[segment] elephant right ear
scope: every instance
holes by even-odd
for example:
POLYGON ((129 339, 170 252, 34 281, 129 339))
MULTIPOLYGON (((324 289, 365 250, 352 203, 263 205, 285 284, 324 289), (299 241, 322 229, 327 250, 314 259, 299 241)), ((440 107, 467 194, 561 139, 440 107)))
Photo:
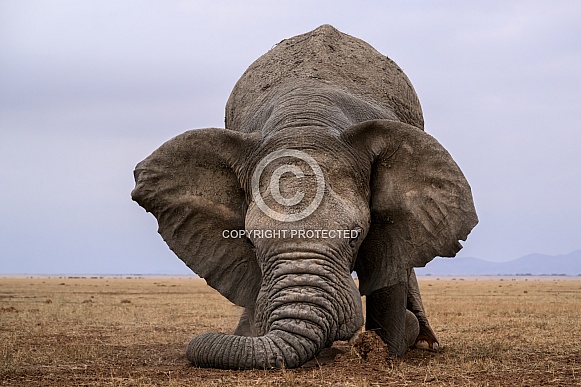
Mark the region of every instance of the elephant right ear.
POLYGON ((478 221, 469 184, 458 166, 447 151, 431 136, 420 129, 400 122, 385 120, 372 120, 351 127, 342 136, 351 145, 362 160, 366 160, 370 171, 370 199, 371 227, 360 248, 355 266, 360 281, 359 286, 362 294, 369 295, 374 291, 407 280, 410 268, 423 266, 436 256, 453 257, 462 247, 458 240, 465 240, 478 221))
POLYGON ((136 184, 131 197, 144 208, 155 216, 158 222, 158 231, 170 248, 186 265, 229 300, 240 306, 249 306, 254 303, 261 283, 261 273, 258 266, 253 246, 244 238, 224 238, 224 230, 245 230, 245 193, 238 178, 245 156, 261 143, 260 133, 247 134, 224 129, 209 128, 188 131, 168 141, 137 165, 134 173, 136 184))

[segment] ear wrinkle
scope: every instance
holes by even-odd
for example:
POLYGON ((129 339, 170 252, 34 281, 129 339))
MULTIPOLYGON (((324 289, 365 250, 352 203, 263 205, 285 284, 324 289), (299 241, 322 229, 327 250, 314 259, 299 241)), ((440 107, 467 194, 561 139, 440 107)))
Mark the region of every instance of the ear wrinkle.
MULTIPOLYGON (((423 132, 422 130, 410 125, 397 121, 382 119, 365 121, 348 128, 341 136, 344 141, 352 146, 360 156, 364 153, 373 161, 379 157, 383 153, 390 149, 390 144, 386 143, 387 138, 392 130, 390 127, 401 127, 397 129, 417 130, 423 132)), ((401 141, 396 149, 397 150, 401 145, 401 141)))
POLYGON ((224 160, 240 178, 244 175, 243 169, 247 167, 248 161, 258 148, 262 140, 262 134, 257 131, 248 133, 244 133, 226 129, 219 129, 230 134, 231 138, 228 144, 222 144, 221 149, 225 151, 228 150, 225 156, 224 160))
POLYGON ((231 133, 235 136, 241 136, 240 142, 236 147, 236 152, 232 153, 226 161, 228 165, 236 175, 238 179, 240 187, 245 192, 245 200, 241 206, 241 212, 245 215, 252 197, 251 186, 251 178, 254 167, 258 162, 257 157, 257 152, 261 147, 263 140, 263 134, 259 131, 255 131, 247 133, 240 132, 229 129, 224 130, 231 133))
MULTIPOLYGON (((399 143, 395 149, 387 156, 386 156, 383 154, 378 155, 374 161, 376 162, 374 163, 381 162, 385 162, 385 161, 390 159, 400 150, 401 146, 402 143, 399 143)), ((387 152, 388 148, 384 151, 387 152)))

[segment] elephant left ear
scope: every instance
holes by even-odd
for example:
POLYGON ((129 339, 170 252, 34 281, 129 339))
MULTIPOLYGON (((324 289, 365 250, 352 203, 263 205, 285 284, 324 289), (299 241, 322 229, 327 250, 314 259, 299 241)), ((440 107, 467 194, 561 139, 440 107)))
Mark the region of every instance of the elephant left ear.
POLYGON ((370 199, 371 227, 359 250, 355 267, 359 280, 360 293, 367 295, 378 289, 398 283, 406 280, 408 268, 424 266, 436 256, 453 257, 462 247, 458 240, 465 240, 478 221, 469 184, 458 166, 447 151, 431 136, 418 128, 399 122, 373 119, 350 128, 341 136, 367 164, 370 172, 370 199))
POLYGON ((257 134, 248 134, 222 129, 209 128, 189 131, 168 141, 137 165, 134 173, 136 184, 131 197, 156 217, 159 226, 158 231, 174 253, 191 269, 210 285, 235 304, 242 306, 252 306, 260 288, 261 274, 256 259, 253 246, 244 238, 226 238, 224 231, 245 229, 245 193, 241 186, 239 176, 244 157, 259 144, 261 136, 257 134))

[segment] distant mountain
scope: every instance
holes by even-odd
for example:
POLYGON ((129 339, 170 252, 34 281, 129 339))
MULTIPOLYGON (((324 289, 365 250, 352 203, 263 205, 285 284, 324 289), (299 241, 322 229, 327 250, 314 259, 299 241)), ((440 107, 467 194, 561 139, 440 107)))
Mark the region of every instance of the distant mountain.
POLYGON ((566 255, 553 256, 538 254, 531 254, 512 261, 504 262, 492 262, 475 258, 437 258, 429 263, 423 268, 417 268, 415 272, 419 275, 455 275, 459 276, 468 275, 569 275, 576 276, 581 275, 581 250, 578 250, 566 255))

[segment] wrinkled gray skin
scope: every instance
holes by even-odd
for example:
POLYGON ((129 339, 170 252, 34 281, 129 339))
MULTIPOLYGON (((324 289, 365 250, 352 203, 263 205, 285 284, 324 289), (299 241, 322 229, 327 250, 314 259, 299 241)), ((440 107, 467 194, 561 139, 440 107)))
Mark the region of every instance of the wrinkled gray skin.
POLYGON ((209 128, 189 131, 167 142, 136 167, 133 198, 158 219, 159 231, 170 247, 187 265, 232 302, 245 308, 235 334, 206 333, 194 337, 187 348, 187 357, 196 366, 234 369, 298 367, 337 340, 349 340, 364 324, 360 294, 367 296, 366 329, 374 329, 387 344, 390 355, 400 355, 419 340, 434 346, 438 342, 426 320, 413 267, 423 266, 435 256, 454 256, 477 221, 469 185, 455 162, 436 140, 424 132, 421 107, 411 84, 396 64, 364 42, 324 25, 309 33, 283 41, 251 65, 234 88, 226 108, 226 129, 209 128), (282 149, 299 150, 313 158, 321 170, 324 181, 321 202, 308 217, 289 221, 317 198, 317 173, 302 160, 284 156, 268 164, 254 185, 253 174, 262 159, 282 149), (290 238, 291 230, 349 230, 349 237, 331 238, 319 234, 311 238, 290 238), (224 237, 224 230, 276 230, 279 236, 253 235, 249 238, 224 237), (268 215, 258 207, 257 187, 266 205, 280 216, 268 215), (359 290, 350 275, 354 269, 359 276, 359 290))

